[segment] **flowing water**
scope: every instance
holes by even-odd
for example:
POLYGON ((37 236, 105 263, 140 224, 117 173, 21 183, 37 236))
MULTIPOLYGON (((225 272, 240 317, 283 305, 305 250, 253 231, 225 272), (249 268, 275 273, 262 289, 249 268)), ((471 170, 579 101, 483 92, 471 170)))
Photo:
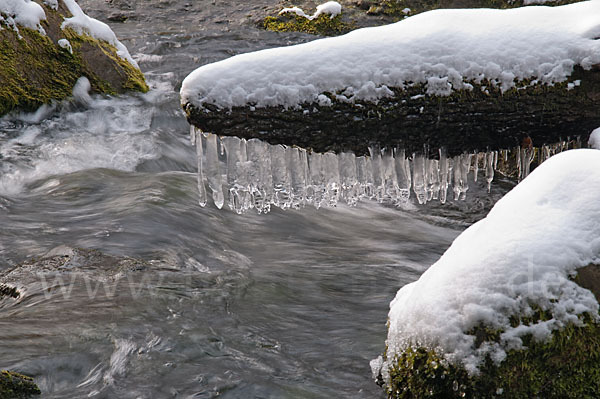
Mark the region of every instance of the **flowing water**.
MULTIPOLYGON (((138 61, 152 88, 148 94, 83 99, 42 109, 38 113, 13 115, 0 120, 0 273, 62 245, 95 249, 116 256, 128 256, 145 260, 145 266, 124 271, 76 255, 61 269, 36 270, 22 265, 7 275, 22 292, 20 299, 0 298, 0 369, 10 369, 33 376, 47 398, 382 398, 383 392, 371 379, 369 361, 384 351, 388 305, 400 287, 418 278, 444 251, 462 230, 483 216, 514 183, 500 179, 494 182, 488 195, 485 174, 475 183, 471 179, 468 199, 418 205, 414 197, 400 207, 368 201, 328 208, 274 209, 265 214, 217 209, 211 201, 204 208, 198 205, 196 149, 190 144, 188 126, 177 100, 181 80, 196 67, 243 52, 312 40, 307 35, 270 33, 257 29, 249 15, 259 15, 268 2, 151 0, 94 2, 88 0, 79 2, 90 15, 104 20, 113 13, 124 13, 130 20, 111 26, 138 61)), ((63 247, 53 253, 74 253, 63 247)))

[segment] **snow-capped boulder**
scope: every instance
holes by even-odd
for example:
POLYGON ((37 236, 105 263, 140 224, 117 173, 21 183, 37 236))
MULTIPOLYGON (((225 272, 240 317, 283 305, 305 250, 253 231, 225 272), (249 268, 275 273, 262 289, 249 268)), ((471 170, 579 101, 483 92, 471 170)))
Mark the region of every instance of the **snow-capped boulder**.
POLYGON ((389 147, 402 144, 407 150, 421 150, 426 143, 432 148, 446 147, 451 155, 466 150, 508 148, 520 144, 524 136, 529 135, 535 145, 554 142, 567 136, 586 135, 600 124, 600 1, 588 1, 559 7, 533 6, 507 10, 480 9, 438 10, 423 13, 390 25, 356 30, 342 36, 317 40, 307 43, 244 54, 198 68, 183 81, 180 100, 190 122, 204 131, 312 148, 318 152, 348 150, 364 154, 369 144, 375 143, 389 147))
POLYGON ((92 92, 111 93, 119 93, 130 90, 147 91, 147 87, 143 75, 125 47, 115 36, 111 29, 105 24, 87 16, 74 0, 48 0, 35 2, 28 0, 0 0, 0 79, 2 86, 0 93, 0 116, 14 109, 32 110, 53 100, 60 100, 71 96, 74 85, 84 75, 90 82, 92 92))
POLYGON ((600 292, 600 201, 600 151, 588 149, 567 151, 551 158, 541 165, 496 204, 487 217, 465 230, 438 261, 415 282, 402 287, 390 305, 388 337, 385 356, 371 362, 375 373, 392 398, 533 397, 562 398, 600 397, 600 320, 598 299, 600 292))

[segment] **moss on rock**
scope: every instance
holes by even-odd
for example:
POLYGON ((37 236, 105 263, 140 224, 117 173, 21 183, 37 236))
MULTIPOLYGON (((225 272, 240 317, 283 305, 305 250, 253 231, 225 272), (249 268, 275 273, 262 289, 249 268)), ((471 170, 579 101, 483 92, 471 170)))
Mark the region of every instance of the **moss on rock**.
MULTIPOLYGON (((525 336, 524 342, 527 348, 523 350, 511 350, 501 365, 496 365, 488 358, 480 368, 480 375, 470 376, 462 366, 450 364, 434 350, 421 347, 408 349, 395 359, 390 370, 390 384, 387 388, 389 398, 403 399, 412 398, 499 398, 524 399, 537 397, 546 399, 591 398, 600 398, 600 325, 587 317, 583 326, 571 324, 560 330, 555 331, 548 342, 539 342, 525 336)), ((497 330, 487 338, 494 340, 500 336, 497 330)))
POLYGON ((2 370, 0 373, 0 399, 23 399, 30 398, 35 395, 39 395, 41 391, 35 383, 32 378, 24 375, 9 371, 2 370))
POLYGON ((301 32, 315 35, 328 36, 334 36, 346 33, 356 28, 355 24, 343 22, 341 13, 332 18, 326 14, 322 14, 313 20, 291 13, 287 13, 276 16, 267 16, 262 23, 263 27, 267 30, 278 32, 301 32))
POLYGON ((112 94, 133 90, 144 92, 148 90, 144 77, 140 70, 118 56, 116 48, 108 43, 85 35, 81 35, 69 28, 60 29, 63 19, 71 15, 61 1, 58 11, 53 10, 41 3, 48 19, 41 23, 48 35, 42 35, 37 31, 19 26, 19 33, 7 26, 0 24, 0 81, 4 84, 0 93, 0 116, 14 109, 31 111, 54 100, 61 100, 71 96, 73 86, 79 77, 84 76, 88 78, 93 92, 112 94), (67 39, 72 46, 72 52, 57 45, 59 39, 67 39))
MULTIPOLYGON (((553 399, 600 398, 600 322, 591 314, 582 314, 578 324, 571 323, 553 332, 546 341, 535 340, 531 335, 522 337, 523 349, 507 351, 507 357, 497 365, 488 355, 479 368, 479 374, 471 376, 461 364, 450 364, 436 349, 425 347, 409 347, 389 362, 386 390, 390 399, 407 399, 499 398, 522 399, 536 398, 553 399)), ((572 280, 585 288, 590 289, 596 298, 600 298, 600 266, 594 264, 578 269, 572 280)), ((500 343, 502 330, 480 325, 466 333, 474 337, 475 348, 479 348, 487 343, 500 343)), ((553 319, 553 314, 539 306, 531 304, 533 311, 530 315, 510 317, 510 326, 529 325, 553 319)), ((380 386, 385 383, 380 375, 380 386)))

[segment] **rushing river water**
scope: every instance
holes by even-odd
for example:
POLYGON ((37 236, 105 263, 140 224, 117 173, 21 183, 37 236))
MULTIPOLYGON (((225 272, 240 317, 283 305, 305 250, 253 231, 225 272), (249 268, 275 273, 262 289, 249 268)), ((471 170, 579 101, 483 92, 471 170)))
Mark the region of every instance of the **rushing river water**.
POLYGON ((496 200, 513 185, 506 181, 496 181, 488 195, 483 178, 471 187, 467 201, 399 208, 368 202, 328 209, 275 210, 263 216, 251 211, 241 216, 227 210, 198 206, 195 148, 189 144, 188 125, 179 107, 178 92, 181 80, 196 67, 242 52, 312 40, 303 34, 279 34, 258 30, 247 15, 258 15, 267 2, 173 1, 93 2, 89 0, 79 2, 90 15, 105 20, 112 12, 129 15, 128 22, 111 26, 138 61, 152 88, 148 94, 134 94, 115 98, 95 97, 90 104, 66 103, 37 114, 15 115, 0 120, 0 272, 61 245, 96 249, 111 255, 137 257, 149 263, 137 272, 120 273, 77 257, 59 273, 41 274, 23 267, 10 274, 22 293, 21 299, 0 299, 0 367, 32 375, 47 398, 382 398, 383 392, 371 379, 369 361, 384 351, 388 305, 398 288, 418 278, 444 251, 465 227, 484 216, 496 200))

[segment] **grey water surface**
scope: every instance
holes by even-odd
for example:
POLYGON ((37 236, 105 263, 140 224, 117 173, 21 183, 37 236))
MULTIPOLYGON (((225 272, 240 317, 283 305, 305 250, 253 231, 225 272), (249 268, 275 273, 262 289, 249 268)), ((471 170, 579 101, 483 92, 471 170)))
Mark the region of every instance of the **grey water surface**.
POLYGON ((495 182, 489 195, 483 182, 471 183, 467 201, 398 208, 372 202, 326 209, 274 210, 267 215, 243 214, 198 205, 195 148, 189 144, 188 125, 179 106, 178 92, 182 79, 195 68, 243 52, 313 40, 308 35, 265 32, 256 27, 255 19, 269 2, 153 0, 137 1, 80 1, 81 5, 91 16, 104 20, 117 13, 129 16, 125 23, 109 23, 145 72, 151 92, 115 97, 95 97, 90 104, 62 103, 34 114, 13 114, 0 120, 0 272, 7 274, 23 293, 19 299, 0 298, 0 369, 10 369, 33 376, 47 398, 381 398, 385 396, 370 376, 369 361, 385 351, 387 309, 397 290, 420 276, 467 226, 480 219, 513 184, 505 181, 495 182), (123 272, 74 260, 59 271, 43 272, 14 266, 62 245, 95 249, 117 256, 137 257, 148 263, 143 269, 123 272))

